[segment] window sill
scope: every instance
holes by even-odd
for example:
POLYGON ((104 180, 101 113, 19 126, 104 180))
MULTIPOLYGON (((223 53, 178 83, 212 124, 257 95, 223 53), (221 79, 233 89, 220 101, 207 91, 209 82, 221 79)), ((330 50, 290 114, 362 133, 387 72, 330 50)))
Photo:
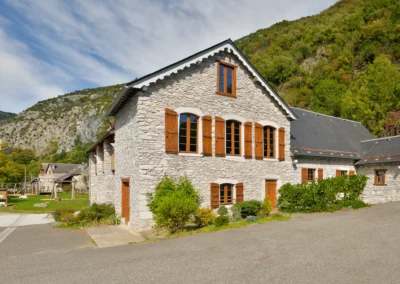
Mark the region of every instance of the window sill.
POLYGON ((178 156, 182 156, 197 157, 203 157, 203 154, 195 153, 178 153, 178 156))
POLYGON ((224 96, 232 98, 236 98, 236 95, 234 94, 225 93, 217 91, 216 90, 216 94, 223 96, 224 96))
POLYGON ((264 161, 268 161, 279 162, 279 160, 275 158, 263 158, 264 161))
POLYGON ((387 184, 372 184, 375 186, 387 186, 387 184))
MULTIPOLYGON (((229 160, 238 161, 246 161, 247 159, 244 158, 246 157, 240 156, 231 156, 227 155, 226 157, 225 155, 225 159, 229 160)), ((249 160, 251 159, 248 159, 248 161, 249 160)))

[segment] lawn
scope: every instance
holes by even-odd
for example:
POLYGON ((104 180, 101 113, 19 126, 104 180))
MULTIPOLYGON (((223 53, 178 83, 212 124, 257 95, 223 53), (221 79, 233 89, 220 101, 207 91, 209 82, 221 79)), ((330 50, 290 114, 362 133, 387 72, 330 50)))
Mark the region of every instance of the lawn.
POLYGON ((0 211, 13 212, 31 212, 35 213, 50 212, 54 211, 55 209, 70 208, 77 210, 83 209, 89 206, 88 194, 76 194, 76 199, 71 201, 71 193, 59 193, 58 195, 61 199, 61 201, 54 201, 50 195, 27 195, 28 199, 23 199, 19 198, 19 195, 9 195, 7 208, 0 207, 0 211), (32 205, 39 203, 44 203, 46 202, 50 204, 45 208, 39 207, 35 207, 32 205))

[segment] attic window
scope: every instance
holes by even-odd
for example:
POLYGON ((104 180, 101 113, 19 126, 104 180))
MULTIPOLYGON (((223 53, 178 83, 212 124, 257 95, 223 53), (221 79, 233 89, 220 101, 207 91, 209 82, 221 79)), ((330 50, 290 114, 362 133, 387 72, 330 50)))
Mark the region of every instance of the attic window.
POLYGON ((219 62, 217 65, 217 89, 216 94, 232 97, 236 97, 236 66, 235 65, 223 62, 219 62))

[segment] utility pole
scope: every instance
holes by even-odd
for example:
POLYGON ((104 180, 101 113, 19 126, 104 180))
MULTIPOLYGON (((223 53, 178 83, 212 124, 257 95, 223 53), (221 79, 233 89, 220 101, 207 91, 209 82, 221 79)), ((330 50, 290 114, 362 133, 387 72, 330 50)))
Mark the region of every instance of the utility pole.
POLYGON ((26 170, 26 164, 25 166, 25 171, 24 184, 24 194, 25 196, 26 188, 26 177, 27 171, 26 173, 27 168, 26 170))

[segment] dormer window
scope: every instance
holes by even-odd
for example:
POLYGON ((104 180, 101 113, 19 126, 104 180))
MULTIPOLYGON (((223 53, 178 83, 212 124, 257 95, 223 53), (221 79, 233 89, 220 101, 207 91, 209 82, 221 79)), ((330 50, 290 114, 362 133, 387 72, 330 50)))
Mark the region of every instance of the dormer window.
POLYGON ((235 65, 223 62, 219 62, 217 65, 217 92, 215 93, 222 95, 232 97, 236 97, 236 67, 235 65))

